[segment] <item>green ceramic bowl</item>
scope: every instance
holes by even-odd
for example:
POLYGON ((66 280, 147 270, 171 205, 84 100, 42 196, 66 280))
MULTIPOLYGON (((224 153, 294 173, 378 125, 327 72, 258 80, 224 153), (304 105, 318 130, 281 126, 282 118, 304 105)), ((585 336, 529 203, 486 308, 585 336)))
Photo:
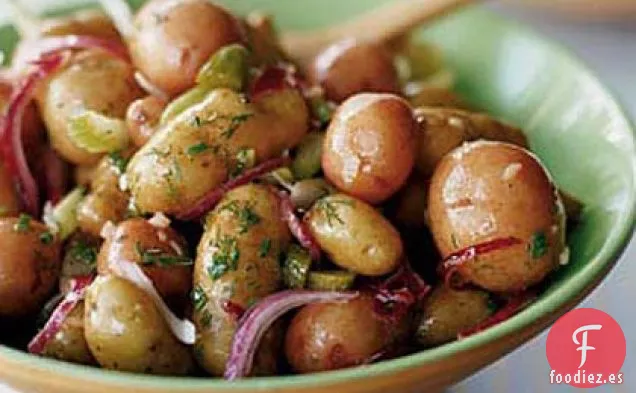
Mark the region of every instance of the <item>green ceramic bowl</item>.
MULTIPOLYGON (((561 187, 583 201, 586 206, 581 223, 570 235, 571 262, 552 277, 547 290, 535 303, 508 321, 475 336, 416 354, 368 366, 305 376, 292 376, 248 379, 232 383, 216 379, 156 377, 120 373, 73 365, 35 357, 0 345, 0 378, 26 391, 77 392, 214 392, 292 391, 297 392, 340 391, 355 392, 396 392, 437 390, 462 379, 525 342, 579 302, 603 279, 619 257, 631 236, 634 226, 636 157, 634 149, 634 136, 630 123, 614 99, 588 69, 558 46, 546 41, 525 28, 482 10, 471 8, 423 29, 421 37, 431 40, 443 49, 450 65, 457 73, 459 91, 472 103, 525 129, 533 149, 543 160, 561 187)), ((240 12, 261 9, 274 13, 282 29, 307 29, 335 23, 389 0, 226 0, 228 5, 240 12)), ((0 31, 0 45, 6 49, 14 43, 15 35, 5 28, 0 31)))

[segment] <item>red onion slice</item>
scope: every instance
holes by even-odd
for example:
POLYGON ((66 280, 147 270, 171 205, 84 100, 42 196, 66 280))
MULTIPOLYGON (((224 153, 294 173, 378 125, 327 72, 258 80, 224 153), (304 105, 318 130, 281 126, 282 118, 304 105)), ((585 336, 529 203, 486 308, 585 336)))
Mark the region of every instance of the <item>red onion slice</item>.
POLYGON ((116 40, 102 38, 93 36, 83 35, 66 35, 62 36, 56 36, 39 38, 33 41, 29 41, 24 51, 20 53, 20 58, 17 62, 18 66, 33 61, 37 60, 45 56, 65 50, 84 49, 100 49, 127 62, 130 62, 128 51, 124 44, 116 40))
POLYGON ((431 290, 431 286, 426 283, 412 268, 408 262, 404 262, 394 274, 381 283, 369 285, 374 293, 374 312, 379 316, 393 322, 399 321, 405 315, 410 311, 413 306, 421 302, 431 290))
POLYGON ((290 231, 303 247, 309 251, 313 261, 320 261, 321 249, 306 225, 295 213, 295 207, 288 193, 281 190, 278 194, 280 198, 282 218, 288 224, 290 231))
POLYGON ((90 285, 93 280, 93 276, 80 276, 70 279, 70 289, 63 299, 58 305, 45 325, 31 341, 28 345, 28 352, 35 354, 42 354, 48 342, 55 336, 62 326, 64 321, 79 302, 83 299, 86 288, 90 285))
POLYGON ((515 237, 506 237, 504 238, 499 238, 473 245, 457 251, 451 254, 443 260, 438 270, 439 275, 443 277, 444 281, 447 286, 452 286, 452 280, 460 267, 478 256, 517 245, 523 243, 522 240, 515 237))
POLYGON ((171 311, 155 288, 152 282, 143 271, 136 263, 124 260, 112 258, 109 262, 111 271, 117 276, 132 282, 151 296, 155 304, 165 319, 176 338, 181 342, 187 345, 194 345, 196 333, 194 324, 190 321, 186 319, 180 319, 171 311))
POLYGON ((193 206, 177 215, 177 218, 187 221, 197 219, 213 208, 222 198, 227 192, 237 187, 247 184, 263 175, 283 166, 288 165, 292 160, 288 157, 280 157, 268 160, 256 166, 245 171, 238 176, 213 189, 207 193, 193 206))
POLYGON ((18 192, 22 199, 26 212, 34 216, 38 216, 39 208, 39 189, 28 165, 22 141, 21 129, 24 112, 32 97, 39 82, 57 70, 65 62, 66 56, 60 54, 49 56, 33 64, 37 67, 28 74, 13 91, 1 120, 0 137, 0 150, 8 171, 14 179, 18 192))
POLYGON ((512 317, 528 305, 536 298, 536 294, 532 291, 527 291, 510 298, 504 306, 482 322, 468 329, 461 331, 458 335, 458 340, 483 331, 504 321, 512 317))
POLYGON ((226 366, 224 378, 228 380, 233 380, 247 376, 250 372, 256 350, 263 336, 275 321, 287 312, 295 308, 312 303, 329 302, 337 302, 350 300, 359 295, 355 292, 332 292, 314 291, 288 290, 274 294, 263 299, 250 309, 239 322, 239 325, 234 335, 230 354, 226 366))
POLYGON ((256 100, 261 95, 269 92, 273 92, 289 88, 298 88, 301 84, 297 76, 295 66, 291 65, 275 65, 267 68, 256 78, 250 87, 249 91, 249 95, 252 100, 256 100))

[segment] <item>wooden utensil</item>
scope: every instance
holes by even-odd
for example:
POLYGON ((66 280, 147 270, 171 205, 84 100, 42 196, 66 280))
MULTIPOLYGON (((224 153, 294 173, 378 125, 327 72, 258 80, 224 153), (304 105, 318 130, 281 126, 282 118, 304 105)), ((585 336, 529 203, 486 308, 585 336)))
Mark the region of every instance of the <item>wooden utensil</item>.
POLYGON ((305 64, 324 48, 331 43, 347 37, 353 37, 362 41, 372 41, 376 42, 388 40, 397 37, 419 25, 430 21, 459 7, 473 2, 473 0, 396 0, 384 6, 374 9, 359 16, 339 24, 320 29, 300 32, 296 31, 289 31, 282 34, 282 44, 287 53, 293 53, 297 61, 305 64))

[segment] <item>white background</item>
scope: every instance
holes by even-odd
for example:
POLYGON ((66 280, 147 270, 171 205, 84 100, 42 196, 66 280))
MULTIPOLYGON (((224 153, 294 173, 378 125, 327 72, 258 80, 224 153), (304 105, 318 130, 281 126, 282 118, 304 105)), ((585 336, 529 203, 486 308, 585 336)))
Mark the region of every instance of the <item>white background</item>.
MULTIPOLYGON (((543 34, 563 43, 579 55, 599 74, 601 78, 617 95, 633 118, 636 118, 636 20, 611 23, 587 23, 565 19, 545 14, 531 13, 496 4, 490 6, 497 11, 533 25, 543 34)), ((455 387, 450 389, 449 393, 503 393, 574 392, 578 389, 562 386, 558 387, 549 385, 549 370, 545 355, 545 333, 517 351, 455 387)), ((626 333, 628 346, 626 363, 623 368, 626 383, 621 386, 606 386, 594 390, 600 393, 621 393, 636 392, 636 311, 633 305, 636 298, 636 242, 632 242, 618 265, 604 282, 582 306, 595 307, 611 314, 622 326, 626 333)), ((59 3, 69 3, 69 1, 35 0, 23 0, 28 5, 59 3)), ((0 21, 8 14, 4 8, 4 0, 0 0, 0 21)), ((0 385, 0 393, 12 392, 7 388, 0 385)))

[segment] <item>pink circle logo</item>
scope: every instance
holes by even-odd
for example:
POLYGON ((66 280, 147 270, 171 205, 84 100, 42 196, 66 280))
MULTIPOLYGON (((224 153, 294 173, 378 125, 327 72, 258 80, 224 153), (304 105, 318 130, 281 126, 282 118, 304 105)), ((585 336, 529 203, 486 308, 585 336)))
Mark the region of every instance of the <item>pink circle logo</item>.
POLYGON ((551 328, 548 335, 546 345, 546 355, 551 368, 550 382, 559 384, 564 383, 575 387, 586 388, 596 387, 605 384, 615 384, 623 382, 623 376, 620 371, 626 356, 626 341, 624 333, 619 324, 608 314, 600 310, 589 308, 582 308, 570 311, 559 319, 551 328))

